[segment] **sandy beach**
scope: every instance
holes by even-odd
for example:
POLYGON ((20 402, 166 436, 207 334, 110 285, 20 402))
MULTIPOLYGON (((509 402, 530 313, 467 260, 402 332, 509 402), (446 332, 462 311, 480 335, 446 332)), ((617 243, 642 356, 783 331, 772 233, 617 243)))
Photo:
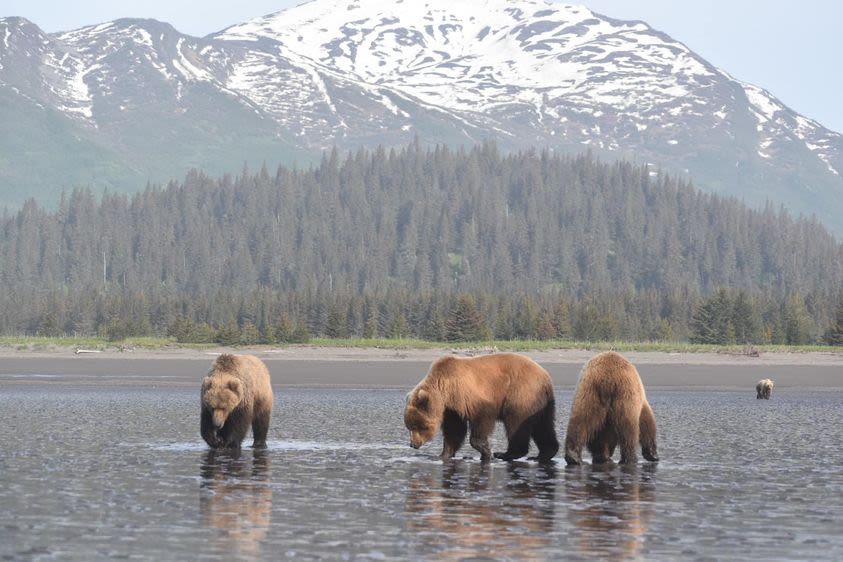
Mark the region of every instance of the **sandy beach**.
MULTIPOLYGON (((0 384, 42 382, 46 384, 60 381, 77 384, 160 384, 191 385, 196 383, 218 354, 227 352, 255 354, 266 362, 277 386, 411 387, 422 378, 433 360, 452 351, 448 349, 397 349, 319 347, 302 345, 282 348, 220 348, 199 350, 182 348, 146 350, 142 349, 89 352, 68 348, 26 350, 0 347, 0 384)), ((624 352, 625 356, 637 366, 645 383, 649 387, 687 387, 726 388, 751 387, 761 378, 773 378, 777 388, 843 388, 843 353, 763 353, 757 357, 737 354, 695 353, 624 352)), ((587 350, 559 349, 524 353, 543 365, 550 373, 556 385, 563 388, 574 386, 583 364, 598 352, 587 350)), ((456 351, 461 356, 472 352, 456 351)), ((482 354, 490 350, 474 350, 482 354)))

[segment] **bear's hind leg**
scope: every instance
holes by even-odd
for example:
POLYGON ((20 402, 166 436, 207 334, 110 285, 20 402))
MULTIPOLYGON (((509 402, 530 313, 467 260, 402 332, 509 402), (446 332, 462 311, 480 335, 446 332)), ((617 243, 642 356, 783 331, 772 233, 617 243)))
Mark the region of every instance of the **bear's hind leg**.
POLYGON ((538 456, 532 460, 537 460, 542 463, 549 462, 557 453, 559 449, 559 444, 555 427, 555 404, 552 399, 545 407, 540 414, 535 424, 533 424, 531 434, 533 440, 538 448, 538 456))
POLYGON ((462 445, 465 439, 468 429, 468 425, 466 421, 459 416, 456 412, 446 409, 443 419, 442 427, 443 439, 443 450, 440 456, 444 461, 453 458, 456 452, 462 445))
POLYGON ((486 462, 492 458, 492 454, 489 442, 489 437, 494 429, 495 417, 489 416, 470 421, 470 445, 476 450, 481 453, 481 461, 486 462))
POLYGON ((506 452, 495 452, 493 457, 507 461, 513 460, 526 456, 529 450, 529 441, 532 430, 533 419, 525 420, 509 420, 505 421, 505 426, 508 439, 508 446, 506 452))
POLYGON ((615 413, 610 422, 614 427, 621 453, 620 464, 635 464, 637 461, 637 450, 640 440, 640 416, 641 410, 626 407, 615 413))
POLYGON ((642 407, 639 420, 639 429, 640 433, 639 438, 643 457, 648 461, 655 462, 659 460, 657 449, 656 435, 657 431, 655 417, 649 404, 645 401, 642 407))
POLYGON ((566 432, 565 447, 565 460, 568 465, 578 465, 582 463, 581 455, 582 449, 603 426, 607 422, 608 408, 595 397, 589 399, 575 400, 566 432))

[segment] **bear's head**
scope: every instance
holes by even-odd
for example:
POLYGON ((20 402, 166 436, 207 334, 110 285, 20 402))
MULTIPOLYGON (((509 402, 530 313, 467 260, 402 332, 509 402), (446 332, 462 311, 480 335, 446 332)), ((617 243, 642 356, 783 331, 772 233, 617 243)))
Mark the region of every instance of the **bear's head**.
POLYGON ((218 429, 223 427, 229 416, 243 400, 245 391, 243 382, 231 375, 218 373, 213 376, 208 376, 204 378, 202 386, 202 395, 204 404, 212 414, 213 425, 218 429))
POLYGON ((407 400, 404 418, 406 428, 410 431, 410 443, 412 447, 417 449, 434 438, 436 433, 442 422, 442 412, 441 401, 437 394, 426 389, 417 387, 407 395, 407 400))

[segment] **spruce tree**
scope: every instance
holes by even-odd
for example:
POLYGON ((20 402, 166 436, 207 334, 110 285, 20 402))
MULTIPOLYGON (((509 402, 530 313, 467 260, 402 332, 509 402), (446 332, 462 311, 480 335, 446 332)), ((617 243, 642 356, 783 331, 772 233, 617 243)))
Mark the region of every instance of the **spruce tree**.
POLYGON ((446 341, 480 341, 488 338, 488 331, 485 326, 484 322, 478 309, 473 296, 468 294, 463 294, 458 297, 447 318, 445 328, 445 337, 446 341))
POLYGON ((835 320, 834 322, 827 332, 825 338, 826 344, 834 346, 843 346, 843 296, 841 296, 836 309, 835 320))

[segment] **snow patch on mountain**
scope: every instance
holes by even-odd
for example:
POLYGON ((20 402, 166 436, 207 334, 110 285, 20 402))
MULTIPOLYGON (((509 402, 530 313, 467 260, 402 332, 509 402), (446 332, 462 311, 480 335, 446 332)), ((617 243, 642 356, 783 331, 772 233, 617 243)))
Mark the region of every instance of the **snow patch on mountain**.
POLYGON ((457 111, 484 112, 517 104, 533 107, 539 114, 549 110, 542 100, 550 99, 579 106, 610 106, 613 110, 657 106, 692 93, 687 85, 703 82, 713 74, 709 67, 680 43, 667 40, 642 23, 608 20, 583 7, 528 0, 509 2, 503 0, 383 3, 376 0, 351 0, 343 2, 317 1, 228 28, 214 37, 228 41, 277 41, 282 51, 292 53, 305 61, 352 76, 367 84, 389 87, 431 105, 457 111), (659 74, 642 69, 642 63, 670 70, 659 74), (683 75, 681 82, 670 73, 683 75))
POLYGON ((473 142, 493 135, 509 148, 540 146, 567 149, 587 146, 646 161, 656 161, 697 177, 718 173, 716 163, 739 158, 712 181, 718 185, 736 185, 734 169, 748 162, 755 177, 796 177, 806 169, 809 183, 830 175, 839 177, 843 159, 843 137, 790 110, 763 88, 742 82, 709 64, 681 43, 641 22, 613 20, 580 6, 530 0, 314 0, 299 6, 242 23, 203 38, 189 37, 156 20, 124 19, 51 35, 18 18, 0 19, 0 82, 30 99, 58 109, 82 125, 113 130, 126 111, 152 112, 156 117, 184 115, 196 100, 203 100, 202 110, 240 104, 275 138, 282 137, 309 151, 336 145, 349 148, 362 144, 407 142, 420 133, 429 142, 473 142))
POLYGON ((758 154, 764 158, 773 157, 768 151, 769 147, 775 143, 777 138, 795 137, 822 162, 829 172, 837 176, 841 175, 838 171, 832 163, 835 140, 840 146, 843 136, 826 129, 817 122, 792 112, 777 100, 767 91, 754 85, 743 82, 739 82, 751 104, 751 109, 757 120, 757 130, 765 135, 760 139, 758 154))
POLYGON ((171 61, 175 67, 187 80, 204 81, 214 81, 214 77, 206 70, 200 66, 202 63, 198 61, 195 65, 190 59, 197 60, 197 54, 185 46, 185 38, 179 38, 176 47, 176 52, 178 56, 171 61))

